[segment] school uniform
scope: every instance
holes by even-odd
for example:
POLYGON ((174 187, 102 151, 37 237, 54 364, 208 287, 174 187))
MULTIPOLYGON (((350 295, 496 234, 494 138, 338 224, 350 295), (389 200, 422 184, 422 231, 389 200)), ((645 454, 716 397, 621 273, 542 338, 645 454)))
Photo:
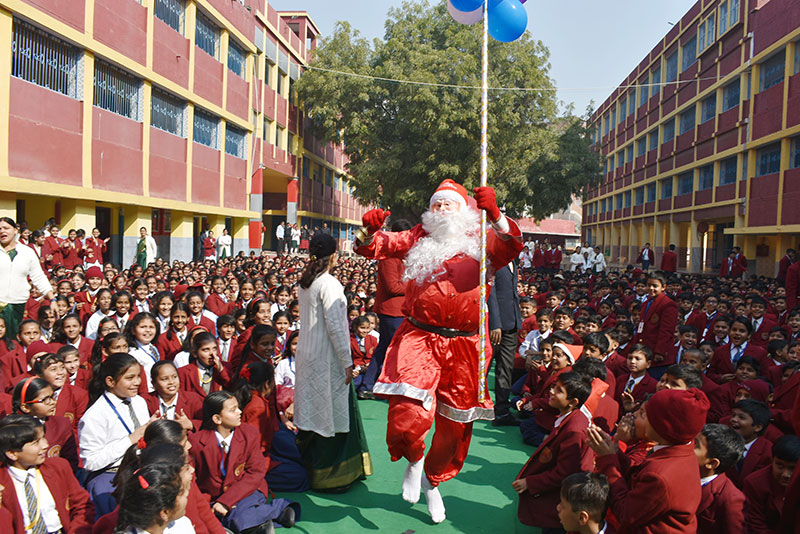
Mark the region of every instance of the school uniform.
POLYGON ((42 247, 42 252, 41 256, 45 259, 45 265, 48 270, 55 266, 62 264, 62 250, 61 246, 62 238, 50 236, 49 234, 45 239, 45 243, 42 247), (52 256, 49 260, 47 258, 48 254, 52 256))
POLYGON ((120 332, 124 332, 125 326, 130 319, 132 318, 135 313, 135 309, 132 308, 129 312, 123 315, 113 314, 111 317, 117 324, 119 328, 120 332))
POLYGON ((717 394, 715 393, 721 386, 715 382, 708 377, 704 372, 702 376, 703 383, 701 389, 706 395, 710 400, 711 396, 717 394))
POLYGON ((153 391, 153 386, 150 377, 150 371, 155 363, 163 359, 156 346, 151 343, 146 345, 142 345, 137 342, 135 347, 131 347, 129 351, 129 355, 134 357, 141 366, 147 387, 147 392, 153 391))
POLYGON ((548 373, 545 377, 535 395, 530 398, 523 399, 530 404, 533 413, 533 417, 521 421, 520 430, 524 442, 531 445, 538 446, 544 440, 546 435, 552 432, 555 422, 559 416, 558 411, 549 405, 550 391, 551 386, 556 383, 560 374, 571 371, 572 368, 569 366, 558 371, 548 373))
MULTIPOLYGON (((706 482, 702 486, 701 500, 697 510, 698 534, 744 534, 744 514, 743 510, 745 499, 744 495, 723 473, 714 476, 714 478, 706 482)), ((700 479, 702 484, 704 479, 700 479)))
MULTIPOLYGON (((178 375, 180 382, 180 390, 191 392, 198 395, 203 399, 208 395, 203 387, 203 382, 209 379, 201 378, 201 369, 196 361, 184 366, 178 368, 178 375)), ((210 368, 211 374, 209 383, 209 393, 222 390, 230 384, 231 380, 228 370, 223 367, 222 371, 217 370, 215 367, 210 368)))
POLYGON ((224 294, 212 293, 205 299, 205 307, 217 316, 221 316, 227 314, 231 314, 236 308, 235 303, 229 302, 224 294))
POLYGON ((18 381, 29 372, 29 365, 25 347, 22 344, 18 343, 16 348, 5 355, 0 360, 0 379, 5 392, 10 394, 18 381))
POLYGON ((45 437, 48 443, 48 448, 46 452, 48 457, 61 457, 68 461, 73 471, 76 472, 80 465, 75 435, 73 431, 71 422, 66 417, 61 417, 56 415, 48 418, 43 422, 45 430, 45 437))
POLYGON ((725 472, 728 477, 739 489, 743 489, 744 481, 750 474, 766 466, 771 465, 772 459, 772 442, 761 436, 760 436, 748 447, 746 443, 745 457, 725 472))
POLYGON ((361 367, 361 371, 358 376, 354 379, 354 386, 358 391, 362 385, 367 367, 370 363, 373 355, 378 345, 378 340, 373 336, 368 335, 364 338, 360 338, 355 335, 351 335, 350 340, 351 355, 354 367, 361 367))
POLYGON ((745 497, 744 511, 745 527, 749 534, 755 534, 776 532, 778 527, 783 506, 783 498, 787 489, 777 484, 772 475, 772 466, 765 466, 746 477, 743 490, 745 497))
POLYGON ((132 317, 140 313, 151 312, 151 307, 150 303, 148 299, 140 300, 134 298, 131 309, 132 317))
POLYGON ((274 491, 303 492, 311 488, 308 473, 304 466, 296 442, 294 433, 279 423, 277 399, 275 390, 269 396, 265 397, 258 392, 253 392, 250 400, 243 410, 242 417, 242 422, 250 425, 259 431, 262 452, 267 468, 266 479, 270 489, 274 491))
POLYGON ((78 423, 83 416, 88 406, 89 397, 87 391, 69 384, 66 384, 56 392, 57 405, 55 415, 68 419, 73 429, 74 434, 77 436, 78 423))
POLYGON ((76 238, 73 242, 66 238, 61 244, 62 264, 66 269, 70 271, 83 263, 81 259, 82 253, 82 244, 80 240, 76 238))
POLYGON ((584 413, 576 409, 565 416, 559 417, 553 430, 531 456, 516 478, 527 480, 527 490, 519 495, 517 515, 523 524, 547 528, 559 528, 560 524, 556 508, 560 500, 561 481, 567 476, 585 470, 590 470, 594 456, 586 441, 586 432, 590 421, 584 413))
POLYGON ((706 372, 707 376, 718 384, 722 383, 722 375, 735 373, 735 365, 741 356, 750 356, 755 358, 763 365, 766 360, 767 356, 766 350, 750 342, 746 342, 739 346, 734 346, 731 342, 716 349, 706 372))
POLYGON ((616 351, 610 353, 604 362, 606 366, 614 375, 618 379, 622 376, 626 375, 630 372, 627 366, 627 358, 616 351))
POLYGON ((156 413, 159 413, 161 417, 171 420, 176 420, 182 412, 191 420, 194 425, 194 430, 199 429, 202 422, 202 412, 203 398, 191 391, 178 391, 174 400, 167 405, 160 396, 154 391, 143 396, 147 404, 148 409, 151 416, 156 413))
MULTIPOLYGON (((768 342, 770 331, 774 328, 778 326, 777 322, 772 320, 765 315, 758 320, 758 328, 754 330, 750 338, 750 342, 754 345, 766 349, 768 342)), ((757 319, 750 318, 751 324, 757 319)))
POLYGON ((577 334, 571 326, 567 331, 567 333, 571 335, 573 339, 572 344, 581 346, 583 345, 583 341, 581 337, 577 334))
POLYGON ((177 332, 173 329, 170 330, 159 335, 156 346, 161 357, 166 360, 173 361, 175 357, 182 349, 183 342, 188 334, 188 329, 185 329, 184 332, 177 332))
POLYGON ((800 373, 795 372, 787 381, 781 384, 774 390, 772 400, 770 404, 772 419, 776 426, 785 433, 794 433, 792 422, 792 412, 794 408, 794 403, 800 389, 800 373))
POLYGON ((261 453, 259 432, 249 425, 239 425, 226 440, 227 453, 223 452, 221 436, 214 430, 201 430, 188 436, 192 446, 189 452, 194 462, 197 483, 201 490, 210 497, 211 502, 217 502, 229 509, 229 513, 221 519, 223 526, 235 531, 239 531, 257 526, 268 520, 277 518, 289 503, 281 498, 267 504, 269 491, 265 477, 267 471, 265 461, 261 453))
POLYGON ((597 403, 597 407, 591 412, 591 418, 593 423, 598 426, 606 432, 610 434, 614 432, 619 417, 620 407, 611 394, 612 389, 609 387, 608 391, 601 395, 597 403))
POLYGON ((12 530, 3 530, 4 533, 24 534, 31 531, 24 528, 30 523, 28 508, 28 502, 25 491, 25 478, 28 477, 28 486, 33 488, 39 511, 47 532, 57 532, 61 529, 67 534, 90 534, 95 515, 95 509, 89 498, 89 494, 82 488, 73 474, 67 461, 62 458, 50 457, 37 468, 32 468, 26 471, 7 466, 0 468, 0 483, 5 487, 1 508, 10 514, 14 526, 12 530))
POLYGON ((701 342, 714 336, 713 326, 719 316, 718 311, 710 315, 704 311, 700 310, 694 310, 685 324, 695 327, 698 331, 698 338, 701 342))
MULTIPOLYGON (((673 341, 678 318, 678 304, 663 293, 654 299, 648 298, 646 302, 642 305, 641 320, 637 327, 634 344, 642 343, 649 347, 654 353, 666 356, 673 341)), ((655 367, 661 367, 669 365, 666 361, 659 363, 655 367)))
POLYGON ((198 317, 190 314, 189 318, 189 322, 187 324, 187 328, 191 329, 196 326, 200 326, 206 329, 211 334, 216 337, 216 327, 214 321, 213 321, 201 313, 202 314, 198 317))
POLYGON ((82 248, 84 263, 89 266, 96 265, 102 268, 103 264, 103 256, 107 250, 107 243, 102 239, 92 237, 94 236, 85 238, 83 250, 82 248))
POLYGON ((248 344, 254 328, 254 326, 250 326, 238 336, 232 350, 228 361, 226 367, 229 371, 231 373, 240 368, 240 362, 243 353, 248 344))
POLYGON ((81 365, 87 364, 91 359, 92 352, 94 347, 94 341, 81 335, 78 338, 75 343, 69 342, 67 344, 77 349, 79 354, 79 360, 81 365))
POLYGON ((596 469, 608 477, 611 488, 610 498, 611 510, 620 522, 619 531, 624 532, 694 534, 697 529, 696 513, 701 497, 700 478, 692 443, 662 447, 654 447, 652 453, 635 469, 631 470, 629 480, 623 479, 617 454, 596 457, 596 469))
POLYGON ((652 377, 646 373, 638 379, 632 378, 630 374, 620 378, 617 382, 614 397, 622 408, 622 394, 628 389, 636 402, 639 403, 643 402, 648 394, 655 393, 658 382, 652 377), (631 386, 631 380, 635 381, 631 386))
POLYGON ((116 473, 110 470, 117 468, 123 456, 132 443, 129 437, 134 430, 148 421, 150 417, 146 401, 138 395, 128 399, 122 399, 111 393, 105 391, 86 411, 80 421, 78 430, 80 453, 80 457, 86 470, 91 478, 86 484, 99 515, 112 511, 116 505, 116 500, 110 495, 113 488, 111 481, 116 473), (131 413, 135 414, 135 422, 131 413))
POLYGON ((92 310, 92 307, 97 305, 97 295, 99 289, 92 294, 92 291, 87 289, 78 292, 74 294, 74 301, 76 305, 81 304, 81 306, 78 312, 81 320, 81 324, 85 326, 90 318, 96 310, 92 310))
POLYGON ((67 383, 83 391, 88 391, 88 387, 90 382, 92 378, 92 371, 87 368, 79 367, 73 375, 68 376, 67 383))

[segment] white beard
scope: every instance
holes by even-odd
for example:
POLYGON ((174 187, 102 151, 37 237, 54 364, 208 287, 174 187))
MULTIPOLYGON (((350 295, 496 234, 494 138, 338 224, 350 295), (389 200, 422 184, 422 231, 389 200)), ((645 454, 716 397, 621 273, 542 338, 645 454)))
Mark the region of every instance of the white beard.
POLYGON ((445 273, 443 263, 459 255, 463 255, 480 260, 480 214, 471 208, 463 208, 457 212, 437 213, 427 211, 422 216, 422 227, 429 233, 412 246, 405 259, 404 281, 414 280, 419 284, 435 280, 445 273))

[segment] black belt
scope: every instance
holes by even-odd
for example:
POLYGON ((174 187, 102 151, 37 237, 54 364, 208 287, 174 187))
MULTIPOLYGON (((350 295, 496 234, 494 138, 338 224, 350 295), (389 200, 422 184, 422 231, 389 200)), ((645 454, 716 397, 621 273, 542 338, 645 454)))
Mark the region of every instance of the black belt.
POLYGON ((407 317, 407 320, 413 325, 419 329, 449 338, 462 337, 471 337, 478 334, 478 330, 470 331, 462 331, 450 328, 440 327, 424 324, 411 317, 407 317))

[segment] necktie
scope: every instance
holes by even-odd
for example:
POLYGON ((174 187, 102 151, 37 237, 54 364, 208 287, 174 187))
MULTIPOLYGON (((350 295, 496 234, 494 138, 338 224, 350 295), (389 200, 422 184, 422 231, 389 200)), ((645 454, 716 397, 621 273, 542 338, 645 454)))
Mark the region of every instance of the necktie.
POLYGON ((222 342, 223 346, 222 347, 222 353, 221 357, 222 361, 226 362, 228 361, 229 353, 229 340, 227 340, 222 342))
POLYGON ((625 391, 627 393, 632 393, 632 391, 635 385, 635 379, 631 378, 626 386, 625 391))
POLYGON ((738 361, 742 350, 741 346, 734 346, 733 350, 732 351, 732 361, 735 365, 738 361))
POLYGON ((161 403, 161 410, 164 418, 170 419, 169 418, 169 412, 170 408, 174 408, 176 406, 168 406, 163 403, 161 403))
POLYGON ((753 330, 754 334, 758 329, 759 325, 759 320, 757 319, 753 319, 753 330))
POLYGON ((122 401, 124 405, 125 404, 129 411, 130 416, 134 426, 134 430, 139 428, 141 426, 140 422, 137 417, 133 407, 130 399, 125 399, 122 401))
POLYGON ((679 349, 677 356, 677 363, 680 363, 682 356, 684 350, 682 346, 679 349))
POLYGON ((211 370, 205 367, 202 371, 202 376, 201 381, 203 390, 207 395, 210 391, 212 376, 211 370))
POLYGON ((26 526, 25 531, 31 534, 47 534, 47 529, 39 509, 38 506, 38 500, 29 479, 35 475, 29 474, 25 477, 24 488, 30 522, 29 526, 26 526))
POLYGON ((229 445, 226 440, 221 442, 221 447, 226 456, 228 452, 229 445))
POLYGON ((183 344, 185 337, 185 333, 178 333, 177 336, 181 344, 183 344))

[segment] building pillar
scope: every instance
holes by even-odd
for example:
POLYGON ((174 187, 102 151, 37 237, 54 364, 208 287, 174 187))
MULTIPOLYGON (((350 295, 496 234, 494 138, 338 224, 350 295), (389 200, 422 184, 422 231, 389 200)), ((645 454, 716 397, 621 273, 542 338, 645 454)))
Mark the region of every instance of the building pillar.
MULTIPOLYGON (((2 191, 4 192, 0 192, 0 217, 11 217, 18 225, 21 221, 18 220, 16 197, 16 193, 2 191)), ((39 227, 33 226, 34 229, 39 227)))
POLYGON ((297 224, 297 207, 299 195, 299 181, 297 177, 290 177, 287 186, 287 215, 286 220, 287 224, 297 224))
POLYGON ((62 233, 66 234, 71 229, 82 229, 86 232, 87 236, 91 236, 91 232, 95 225, 96 214, 94 201, 66 199, 61 199, 61 221, 62 233))
POLYGON ((135 262, 137 245, 140 238, 140 228, 145 226, 150 236, 152 233, 152 213, 151 208, 140 206, 124 206, 124 210, 123 247, 122 264, 123 268, 130 266, 135 262))
MULTIPOLYGON (((245 218, 236 217, 232 221, 231 235, 233 240, 232 249, 232 253, 234 256, 243 250, 247 256, 252 251, 256 251, 256 253, 260 253, 261 248, 258 242, 256 247, 251 246, 249 236, 249 231, 250 221, 245 218)), ((260 224, 260 220, 255 222, 260 224)))
POLYGON ((178 260, 187 262, 192 261, 194 255, 193 224, 193 215, 190 213, 176 211, 172 211, 171 216, 170 253, 170 261, 177 259, 178 260))
POLYGON ((697 222, 693 220, 689 223, 688 234, 688 240, 690 248, 690 260, 689 271, 693 273, 699 273, 703 271, 703 236, 697 232, 697 222))
POLYGON ((660 268, 664 252, 668 250, 669 243, 667 243, 665 237, 664 224, 655 219, 651 228, 652 234, 652 243, 655 255, 656 265, 660 268))

